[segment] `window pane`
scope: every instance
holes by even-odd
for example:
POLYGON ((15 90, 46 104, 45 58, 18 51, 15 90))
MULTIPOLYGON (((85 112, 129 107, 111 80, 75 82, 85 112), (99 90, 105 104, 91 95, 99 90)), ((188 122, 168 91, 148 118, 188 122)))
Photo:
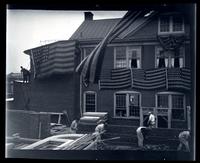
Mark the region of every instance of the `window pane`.
POLYGON ((116 105, 115 112, 116 116, 124 117, 128 116, 126 114, 126 94, 116 94, 116 105))
POLYGON ((115 48, 116 52, 116 56, 115 67, 118 68, 122 68, 127 67, 126 60, 126 48, 124 47, 117 47, 115 48))
POLYGON ((85 107, 87 108, 85 108, 87 112, 88 112, 92 111, 91 112, 95 111, 95 93, 86 93, 85 98, 86 96, 86 100, 85 103, 86 101, 85 107))
POLYGON ((168 108, 168 95, 158 95, 157 98, 158 96, 157 103, 158 101, 157 106, 163 108, 168 108))
POLYGON ((183 31, 183 21, 182 17, 178 16, 174 17, 173 18, 173 31, 183 31))
POLYGON ((172 109, 172 119, 179 120, 184 120, 184 110, 182 109, 172 109))
POLYGON ((140 113, 139 98, 139 94, 129 94, 129 116, 134 116, 139 117, 140 113))
POLYGON ((128 53, 129 67, 132 68, 140 68, 141 67, 140 64, 141 57, 139 56, 141 56, 140 51, 140 49, 136 48, 138 49, 134 49, 134 47, 129 47, 128 53))
POLYGON ((184 96, 182 95, 172 95, 172 119, 183 120, 184 118, 184 96))
POLYGON ((169 17, 161 17, 160 22, 160 32, 169 32, 169 27, 170 29, 169 24, 170 26, 169 19, 170 21, 169 17))
POLYGON ((183 107, 183 95, 172 95, 172 107, 174 108, 178 108, 182 109, 183 107))

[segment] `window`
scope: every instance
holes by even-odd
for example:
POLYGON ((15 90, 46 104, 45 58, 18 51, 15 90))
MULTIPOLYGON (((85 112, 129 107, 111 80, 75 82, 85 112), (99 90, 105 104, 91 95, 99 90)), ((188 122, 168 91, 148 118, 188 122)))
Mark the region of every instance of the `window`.
POLYGON ((114 68, 141 68, 141 47, 135 46, 124 47, 126 46, 122 47, 115 47, 114 52, 114 68))
POLYGON ((126 108, 126 94, 116 94, 116 111, 115 109, 116 113, 116 116, 125 117, 126 117, 127 113, 126 108))
POLYGON ((94 92, 86 92, 84 95, 84 103, 85 105, 84 106, 85 112, 95 112, 96 110, 96 93, 94 92))
POLYGON ((158 102, 157 100, 157 106, 160 108, 168 108, 168 95, 164 94, 160 94, 159 96, 158 94, 158 100, 157 98, 158 102))
POLYGON ((185 51, 184 47, 180 47, 176 52, 172 51, 165 51, 160 47, 156 47, 156 51, 155 49, 156 55, 156 68, 168 67, 169 68, 175 68, 179 67, 180 68, 184 67, 184 49, 185 51))
POLYGON ((126 48, 124 47, 116 47, 115 50, 115 68, 126 68, 127 67, 126 56, 126 48))
POLYGON ((184 120, 184 96, 182 95, 172 95, 172 119, 177 120, 184 120))
POLYGON ((160 109, 165 109, 167 108, 171 110, 171 115, 170 115, 172 120, 185 120, 185 113, 184 98, 185 98, 183 94, 174 92, 170 93, 166 92, 167 93, 161 93, 157 94, 157 107, 160 109))
POLYGON ((170 21, 169 17, 164 16, 166 17, 163 16, 160 20, 160 32, 169 32, 170 30, 170 21))
POLYGON ((183 18, 179 16, 174 16, 173 19, 173 30, 174 32, 179 31, 183 31, 183 18))
POLYGON ((137 47, 128 47, 128 67, 131 68, 141 68, 141 48, 137 47))
POLYGON ((183 33, 184 31, 184 20, 182 16, 180 15, 169 16, 165 15, 166 16, 162 16, 159 18, 158 25, 158 31, 159 29, 158 33, 160 34, 169 33, 183 33))
POLYGON ((138 93, 128 93, 130 92, 120 93, 120 92, 115 94, 115 109, 114 107, 115 113, 114 112, 115 116, 116 117, 138 117, 139 119, 140 113, 140 94, 138 93))

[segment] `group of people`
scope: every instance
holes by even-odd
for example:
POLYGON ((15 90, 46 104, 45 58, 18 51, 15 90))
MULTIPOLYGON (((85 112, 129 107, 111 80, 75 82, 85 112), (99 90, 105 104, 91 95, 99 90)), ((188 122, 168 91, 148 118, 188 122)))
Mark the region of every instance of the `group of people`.
MULTIPOLYGON (((138 140, 138 146, 142 148, 143 147, 143 143, 146 138, 147 140, 148 135, 151 130, 151 129, 156 127, 156 118, 154 114, 150 112, 149 113, 148 118, 147 127, 143 126, 138 127, 136 131, 138 140)), ((179 140, 179 144, 177 150, 179 151, 183 149, 184 146, 185 148, 185 149, 188 153, 190 150, 189 145, 190 131, 183 131, 181 132, 180 132, 178 136, 179 140)))
MULTIPOLYGON (((138 146, 141 148, 143 148, 144 144, 144 140, 148 138, 149 132, 153 130, 151 129, 156 127, 156 118, 154 114, 150 112, 149 111, 147 126, 141 126, 136 129, 137 136, 138 142, 138 146)), ((93 145, 94 143, 94 148, 97 150, 101 148, 102 144, 102 135, 105 131, 105 122, 101 120, 100 120, 97 125, 93 134, 92 135, 94 136, 94 140, 93 145)), ((183 131, 179 133, 178 137, 180 142, 177 149, 179 151, 183 149, 184 146, 187 152, 191 151, 190 150, 189 145, 190 131, 183 131)), ((78 119, 74 119, 76 120, 72 121, 70 128, 70 132, 72 133, 76 133, 78 128, 78 119)))

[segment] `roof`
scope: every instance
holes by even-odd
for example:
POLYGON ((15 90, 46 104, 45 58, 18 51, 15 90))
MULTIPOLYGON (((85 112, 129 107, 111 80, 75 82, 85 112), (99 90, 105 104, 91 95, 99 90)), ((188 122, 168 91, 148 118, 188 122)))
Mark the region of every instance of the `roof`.
POLYGON ((121 18, 116 18, 114 19, 109 19, 91 20, 85 20, 79 27, 75 32, 70 38, 70 40, 86 40, 99 39, 103 39, 112 27, 118 22, 119 22, 121 18))

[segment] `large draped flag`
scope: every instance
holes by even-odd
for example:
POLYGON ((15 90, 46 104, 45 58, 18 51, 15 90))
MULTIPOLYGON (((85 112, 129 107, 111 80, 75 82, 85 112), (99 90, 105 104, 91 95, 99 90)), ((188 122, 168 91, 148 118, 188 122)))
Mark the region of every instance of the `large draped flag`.
POLYGON ((149 10, 140 10, 138 11, 128 11, 122 19, 111 29, 105 37, 94 49, 89 56, 88 56, 80 63, 76 69, 76 72, 79 72, 83 77, 84 81, 86 84, 90 82, 93 83, 97 82, 97 78, 99 75, 99 71, 101 68, 102 63, 102 59, 104 56, 104 50, 107 44, 110 43, 116 38, 117 38, 120 34, 122 39, 129 35, 131 33, 135 31, 151 18, 157 13, 149 10), (151 12, 151 15, 147 17, 144 16, 149 13, 151 12), (136 22, 137 20, 137 24, 133 24, 136 22))
POLYGON ((60 41, 42 46, 35 48, 30 50, 32 63, 33 64, 34 72, 34 78, 44 78, 50 76, 54 74, 63 74, 69 72, 73 72, 75 67, 74 60, 75 54, 77 50, 76 41, 70 41, 72 40, 68 41, 60 41))

